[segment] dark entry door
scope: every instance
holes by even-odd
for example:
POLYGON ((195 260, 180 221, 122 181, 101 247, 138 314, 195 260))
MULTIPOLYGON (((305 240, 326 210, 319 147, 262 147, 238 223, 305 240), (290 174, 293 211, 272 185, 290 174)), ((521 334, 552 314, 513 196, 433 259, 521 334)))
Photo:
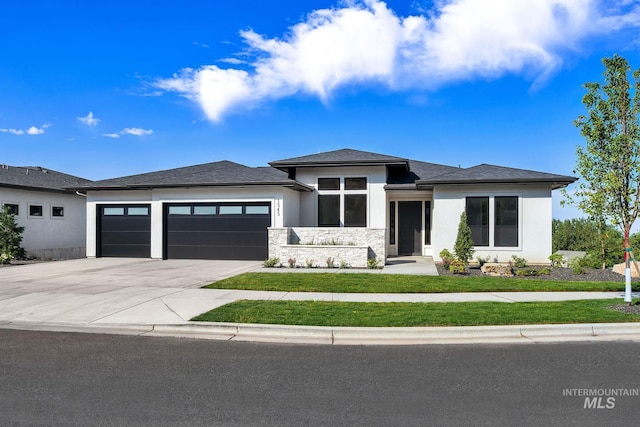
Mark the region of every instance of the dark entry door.
POLYGON ((398 205, 398 255, 421 255, 421 235, 422 213, 422 202, 418 201, 401 201, 398 205))
POLYGON ((97 245, 97 257, 119 257, 150 258, 150 242, 151 228, 150 205, 99 205, 97 215, 98 222, 97 245))
POLYGON ((230 203, 165 204, 165 240, 164 257, 168 259, 207 259, 230 260, 265 260, 268 255, 268 229, 271 225, 270 203, 239 203, 230 203))

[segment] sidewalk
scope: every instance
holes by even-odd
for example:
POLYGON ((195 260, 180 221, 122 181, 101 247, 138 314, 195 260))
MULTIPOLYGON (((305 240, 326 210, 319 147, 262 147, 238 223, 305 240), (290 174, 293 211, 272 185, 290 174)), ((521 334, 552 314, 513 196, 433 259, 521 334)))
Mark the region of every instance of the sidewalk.
POLYGON ((500 342, 535 342, 567 340, 640 339, 640 323, 622 324, 546 325, 466 327, 366 328, 338 327, 311 327, 190 322, 191 317, 239 299, 260 300, 302 300, 376 302, 440 302, 497 301, 501 302, 550 301, 609 298, 622 300, 623 292, 505 292, 481 293, 413 294, 312 293, 302 292, 276 292, 229 290, 135 287, 104 289, 99 293, 59 291, 3 293, 0 297, 0 328, 127 334, 150 336, 174 336, 198 338, 249 341, 342 344, 406 344, 500 342))

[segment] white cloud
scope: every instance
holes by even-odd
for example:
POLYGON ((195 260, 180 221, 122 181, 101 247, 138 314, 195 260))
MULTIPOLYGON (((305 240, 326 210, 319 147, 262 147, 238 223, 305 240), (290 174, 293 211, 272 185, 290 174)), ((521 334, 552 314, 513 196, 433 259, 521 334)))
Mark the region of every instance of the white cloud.
POLYGON ((89 112, 87 116, 83 117, 77 117, 78 120, 85 124, 89 126, 96 126, 100 121, 101 120, 95 117, 94 117, 92 112, 89 112))
POLYGON ((0 128, 0 132, 5 133, 10 133, 16 135, 39 135, 44 133, 46 128, 53 126, 50 124, 46 123, 39 128, 35 126, 31 126, 26 130, 11 128, 0 128))
POLYGON ((239 32, 247 48, 235 55, 248 58, 246 65, 240 60, 225 58, 219 60, 237 68, 221 68, 215 65, 204 65, 197 69, 185 68, 169 78, 157 79, 152 85, 165 91, 175 92, 200 104, 210 121, 218 121, 231 111, 249 109, 262 102, 301 93, 317 96, 325 103, 340 86, 362 83, 378 84, 393 90, 420 89, 433 89, 451 82, 480 78, 491 79, 507 74, 521 74, 538 82, 543 81, 561 67, 564 53, 569 49, 577 50, 588 35, 606 33, 640 25, 640 6, 628 0, 440 0, 429 3, 430 10, 421 3, 414 3, 413 9, 420 15, 400 17, 383 2, 376 0, 354 0, 343 3, 347 6, 313 11, 300 23, 293 26, 280 38, 267 38, 251 30, 239 32))
POLYGON ((24 133, 24 131, 23 130, 15 129, 12 128, 8 129, 2 128, 1 130, 0 128, 0 132, 7 133, 11 133, 15 135, 23 135, 24 133))
POLYGON ((143 136, 150 135, 154 132, 151 129, 147 130, 139 128, 126 128, 119 133, 121 134, 126 134, 138 136, 143 136))
POLYGON ((121 131, 116 133, 112 133, 102 134, 102 136, 112 138, 119 138, 123 135, 146 136, 151 135, 153 132, 152 128, 147 130, 140 128, 126 128, 121 131))

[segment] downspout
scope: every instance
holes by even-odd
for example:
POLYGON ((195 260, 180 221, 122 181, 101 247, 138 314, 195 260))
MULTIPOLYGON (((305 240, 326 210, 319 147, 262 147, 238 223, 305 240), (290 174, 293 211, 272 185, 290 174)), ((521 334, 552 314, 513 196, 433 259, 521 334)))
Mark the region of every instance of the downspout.
POLYGON ((80 193, 79 191, 74 192, 79 196, 86 197, 87 197, 87 194, 80 193))

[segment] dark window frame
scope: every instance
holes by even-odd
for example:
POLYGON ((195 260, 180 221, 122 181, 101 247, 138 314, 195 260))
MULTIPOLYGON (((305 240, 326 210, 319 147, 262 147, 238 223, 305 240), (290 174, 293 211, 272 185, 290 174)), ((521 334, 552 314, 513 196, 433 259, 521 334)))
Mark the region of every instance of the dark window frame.
POLYGON ((54 218, 63 218, 64 216, 64 206, 59 206, 52 205, 51 208, 51 216, 54 218))
POLYGON ((494 247, 519 247, 519 196, 494 196, 494 247), (512 206, 507 206, 508 202, 512 206))
POLYGON ((367 194, 361 194, 357 193, 353 194, 348 193, 344 195, 344 227, 367 227, 367 194))
POLYGON ((339 191, 340 189, 340 178, 338 177, 330 177, 325 178, 318 178, 318 190, 321 191, 339 191), (333 185, 337 180, 337 186, 333 185))
POLYGON ((367 190, 367 186, 368 182, 366 177, 345 177, 344 180, 345 191, 363 191, 367 190))
POLYGON ((43 205, 31 204, 29 206, 29 217, 31 217, 42 218, 44 213, 43 205))
POLYGON ((341 225, 340 219, 341 207, 341 196, 338 194, 318 194, 318 227, 340 227, 341 225), (335 208, 338 212, 329 212, 329 208, 333 211, 335 208), (333 206, 329 205, 333 203, 333 206), (336 199, 337 201, 337 207, 336 204, 336 199))
POLYGON ((424 232, 425 236, 424 245, 431 245, 431 201, 428 200, 424 202, 423 213, 424 211, 424 232))
POLYGON ((490 201, 488 196, 470 196, 465 198, 465 211, 467 215, 467 223, 471 229, 475 247, 490 247, 490 235, 489 228, 490 220, 489 216, 490 214, 489 205, 490 201), (480 219, 473 210, 477 210, 476 202, 480 202, 479 208, 480 219))
POLYGON ((3 205, 3 209, 4 207, 8 207, 8 213, 15 216, 19 216, 19 210, 20 212, 19 205, 20 204, 14 203, 4 203, 3 205))
POLYGON ((390 235, 390 244, 395 246, 396 242, 396 202, 391 200, 390 205, 389 225, 390 235))

